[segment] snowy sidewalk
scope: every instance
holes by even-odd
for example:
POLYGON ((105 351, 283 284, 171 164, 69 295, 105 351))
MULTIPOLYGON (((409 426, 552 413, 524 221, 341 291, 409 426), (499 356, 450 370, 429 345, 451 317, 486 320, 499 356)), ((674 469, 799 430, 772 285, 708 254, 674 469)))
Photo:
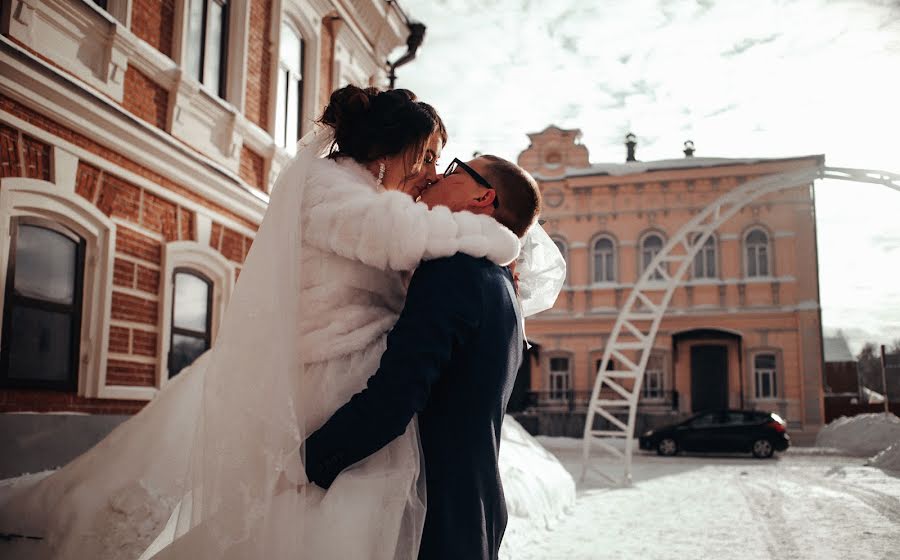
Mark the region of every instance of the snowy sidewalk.
MULTIPOLYGON (((539 532, 511 517, 503 548, 505 560, 669 559, 674 558, 756 559, 873 559, 900 558, 900 473, 889 474, 864 465, 866 460, 797 449, 764 461, 736 456, 682 456, 666 458, 642 454, 634 456, 634 485, 630 488, 608 488, 602 476, 590 473, 585 483, 580 485, 573 513, 549 530, 539 532)), ((580 475, 580 448, 569 442, 542 438, 541 443, 554 453, 577 480, 580 475)), ((609 474, 620 477, 621 467, 610 459, 598 459, 594 463, 609 474)))

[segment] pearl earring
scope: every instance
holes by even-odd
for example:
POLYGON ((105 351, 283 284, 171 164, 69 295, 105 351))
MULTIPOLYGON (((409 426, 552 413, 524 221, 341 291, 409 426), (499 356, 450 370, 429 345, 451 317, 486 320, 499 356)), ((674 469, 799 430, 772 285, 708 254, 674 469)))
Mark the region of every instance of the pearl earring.
POLYGON ((379 170, 377 178, 377 184, 382 187, 382 183, 385 173, 386 167, 384 163, 380 163, 379 166, 379 170))

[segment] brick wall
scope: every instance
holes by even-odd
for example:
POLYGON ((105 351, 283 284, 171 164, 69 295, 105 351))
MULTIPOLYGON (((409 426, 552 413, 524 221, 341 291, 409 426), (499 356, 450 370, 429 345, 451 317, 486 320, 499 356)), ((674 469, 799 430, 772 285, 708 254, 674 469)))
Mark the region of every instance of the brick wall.
POLYGON ((240 175, 242 179, 250 185, 262 190, 266 190, 267 182, 265 176, 265 159, 260 155, 245 146, 242 146, 240 158, 240 175))
MULTIPOLYGON (((158 329, 163 288, 161 274, 163 245, 169 241, 194 240, 195 212, 111 173, 84 162, 79 162, 76 175, 75 192, 117 222, 110 323, 106 377, 108 385, 153 386, 161 359, 158 355, 158 329)), ((133 414, 146 404, 142 401, 87 399, 72 393, 3 389, 0 393, 0 412, 33 411, 43 412, 60 410, 110 414, 133 414)), ((6 176, 27 176, 49 180, 52 150, 48 144, 36 140, 5 124, 0 124, 0 171, 6 176)), ((198 201, 215 212, 216 206, 196 194, 102 146, 0 95, 1 108, 123 167, 129 168, 163 186, 198 201)), ((214 221, 210 245, 236 264, 243 263, 253 239, 214 221)), ((249 152, 247 170, 259 179, 262 157, 249 152)), ((218 213, 237 218, 227 211, 218 213)))
POLYGON ((168 57, 172 57, 173 41, 173 31, 175 20, 175 0, 133 0, 131 30, 140 38, 168 57))
POLYGON ((162 130, 166 129, 168 102, 168 92, 161 86, 130 65, 125 73, 123 106, 127 110, 152 125, 162 130))
POLYGON ((264 130, 268 130, 268 119, 271 69, 273 53, 273 46, 270 37, 270 27, 273 13, 272 0, 252 0, 250 14, 249 37, 247 48, 247 73, 245 101, 245 116, 264 130))

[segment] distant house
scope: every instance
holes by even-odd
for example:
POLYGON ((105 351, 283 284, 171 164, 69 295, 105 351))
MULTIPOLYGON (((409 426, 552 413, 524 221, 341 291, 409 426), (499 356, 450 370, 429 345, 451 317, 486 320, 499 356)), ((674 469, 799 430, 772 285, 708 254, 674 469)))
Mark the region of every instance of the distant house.
POLYGON ((850 352, 846 339, 840 336, 824 337, 823 342, 825 369, 825 398, 860 398, 860 391, 857 359, 850 352))

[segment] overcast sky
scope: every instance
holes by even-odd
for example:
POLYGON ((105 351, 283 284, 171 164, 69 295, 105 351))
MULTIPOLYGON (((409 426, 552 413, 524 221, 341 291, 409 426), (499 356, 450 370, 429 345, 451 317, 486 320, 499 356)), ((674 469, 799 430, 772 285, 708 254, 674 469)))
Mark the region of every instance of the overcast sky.
MULTIPOLYGON (((593 163, 624 160, 623 136, 630 130, 639 136, 638 158, 644 160, 680 158, 683 140, 694 140, 698 156, 769 157, 826 154, 826 165, 878 169, 900 173, 900 0, 864 1, 801 0, 797 1, 553 0, 403 0, 404 9, 428 26, 425 42, 414 62, 398 69, 398 87, 407 87, 438 108, 448 125, 451 138, 442 159, 469 158, 475 149, 514 159, 528 144, 526 134, 553 125, 581 129, 593 163)), ((835 181, 816 182, 821 295, 825 333, 842 328, 856 353, 865 340, 884 343, 900 338, 900 193, 881 186, 835 181)))

